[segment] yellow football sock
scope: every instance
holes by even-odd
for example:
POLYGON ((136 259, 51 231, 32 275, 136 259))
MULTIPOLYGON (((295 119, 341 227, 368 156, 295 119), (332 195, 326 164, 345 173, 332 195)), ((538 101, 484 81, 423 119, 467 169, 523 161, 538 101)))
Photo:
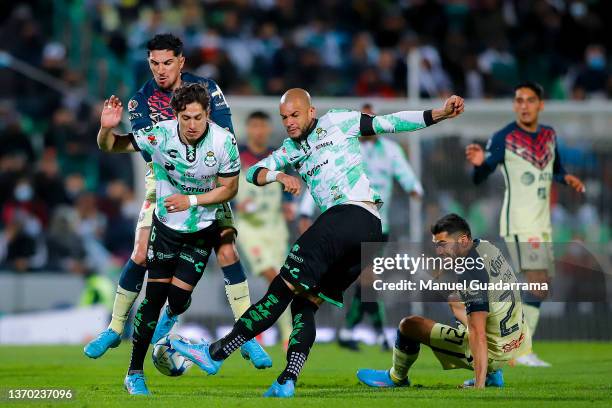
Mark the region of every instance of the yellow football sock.
POLYGON ((125 324, 131 309, 138 296, 139 292, 133 292, 125 289, 118 285, 117 288, 113 306, 111 323, 110 322, 108 327, 121 335, 124 330, 125 324))
POLYGON ((231 285, 225 285, 225 289, 227 297, 235 319, 236 321, 248 310, 251 305, 250 297, 249 292, 248 282, 246 280, 243 282, 231 285))
POLYGON ((414 354, 409 354, 405 353, 394 347, 393 352, 393 365, 390 371, 390 376, 393 381, 397 383, 401 382, 407 378, 409 369, 418 357, 418 353, 414 354))

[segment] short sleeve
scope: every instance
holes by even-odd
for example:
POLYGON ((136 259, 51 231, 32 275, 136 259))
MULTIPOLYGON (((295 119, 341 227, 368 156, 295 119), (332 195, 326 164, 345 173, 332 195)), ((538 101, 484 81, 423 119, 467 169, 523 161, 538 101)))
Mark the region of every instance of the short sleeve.
POLYGON ((132 133, 142 129, 154 125, 150 118, 149 106, 143 94, 139 92, 140 93, 136 93, 128 103, 128 108, 129 120, 131 125, 132 133))
POLYGON ((221 158, 218 173, 217 173, 219 177, 233 177, 239 174, 241 166, 239 151, 235 137, 230 132, 226 132, 226 137, 223 143, 223 149, 220 155, 221 158))

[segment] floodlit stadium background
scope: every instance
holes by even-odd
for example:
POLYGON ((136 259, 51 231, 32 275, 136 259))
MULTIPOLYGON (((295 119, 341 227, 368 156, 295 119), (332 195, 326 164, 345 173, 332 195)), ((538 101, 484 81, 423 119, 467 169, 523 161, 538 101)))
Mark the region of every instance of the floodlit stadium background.
MULTIPOLYGON (((606 1, 501 1, 408 2, 255 0, 251 1, 18 1, 0 10, 0 231, 0 343, 82 343, 105 327, 120 269, 132 250, 135 221, 142 201, 144 164, 139 155, 102 155, 95 142, 102 99, 114 93, 125 102, 149 77, 143 42, 159 32, 180 34, 186 45, 187 71, 215 79, 228 98, 238 141, 244 141, 244 120, 251 111, 262 108, 272 115, 275 127, 274 146, 285 137, 276 111, 279 95, 288 87, 299 86, 310 90, 319 113, 333 107, 358 108, 369 101, 379 113, 433 107, 452 92, 467 97, 465 116, 417 133, 396 137, 406 150, 426 192, 422 202, 413 201, 398 189, 391 204, 392 241, 428 243, 427 227, 440 215, 453 211, 466 216, 476 236, 496 241, 504 180, 499 172, 483 186, 473 186, 463 152, 467 143, 484 140, 514 118, 511 109, 512 86, 521 78, 541 82, 549 95, 542 121, 555 127, 560 137, 560 153, 567 169, 585 180, 588 192, 582 197, 561 186, 554 186, 552 209, 555 241, 581 240, 603 246, 609 259, 612 222, 612 80, 610 58, 612 36, 606 34, 611 5, 606 1), (86 282, 99 290, 85 292, 86 282)), ((607 302, 571 304, 545 302, 536 339, 612 339, 612 316, 607 302), (567 330, 568 313, 574 321, 571 332, 567 330)), ((221 330, 232 321, 219 268, 212 261, 182 322, 194 335, 221 330)), ((387 303, 387 326, 394 327, 401 316, 426 310, 429 316, 450 322, 450 314, 445 304, 405 304, 390 296, 387 303)), ((323 328, 317 340, 331 340, 345 312, 326 306, 317 318, 323 328)), ((260 279, 250 277, 251 297, 256 300, 266 286, 260 279)), ((610 300, 611 276, 602 277, 610 300)), ((363 329, 361 339, 372 340, 373 334, 363 329)))

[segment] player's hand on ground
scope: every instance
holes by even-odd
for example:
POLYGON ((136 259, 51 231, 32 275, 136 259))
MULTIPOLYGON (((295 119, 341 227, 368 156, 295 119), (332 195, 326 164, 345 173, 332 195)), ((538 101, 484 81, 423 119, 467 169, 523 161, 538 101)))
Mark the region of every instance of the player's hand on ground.
POLYGON ((453 95, 447 99, 444 104, 443 110, 445 115, 445 119, 453 118, 463 113, 464 109, 464 99, 456 95, 453 95))
POLYGON ((577 177, 573 175, 569 174, 566 174, 564 178, 565 182, 572 188, 576 191, 580 193, 584 193, 585 191, 585 186, 583 182, 577 177))
POLYGON ((284 191, 288 192, 294 195, 299 195, 301 190, 301 184, 300 180, 296 177, 288 175, 280 172, 277 176, 276 180, 281 183, 284 187, 284 191))
POLYGON ((173 213, 187 210, 190 206, 190 204, 188 196, 180 194, 174 194, 164 200, 164 205, 166 209, 169 213, 173 213))
POLYGON ((121 119, 123 108, 122 104, 118 97, 112 95, 109 99, 105 100, 103 108, 101 115, 100 123, 102 128, 113 128, 119 125, 121 119))
POLYGON ((476 166, 480 166, 484 162, 485 156, 483 148, 477 144, 471 144, 466 147, 466 158, 472 165, 476 166))

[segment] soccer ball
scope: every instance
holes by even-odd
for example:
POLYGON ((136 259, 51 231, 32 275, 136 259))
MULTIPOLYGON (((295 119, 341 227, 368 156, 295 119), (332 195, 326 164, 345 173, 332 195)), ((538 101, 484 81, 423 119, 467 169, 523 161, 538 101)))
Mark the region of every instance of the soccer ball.
POLYGON ((179 335, 175 334, 168 334, 160 339, 154 346, 152 354, 152 359, 155 366, 162 374, 169 376, 178 376, 182 375, 192 366, 192 362, 181 355, 171 346, 171 340, 179 339, 185 341, 189 341, 179 335))

